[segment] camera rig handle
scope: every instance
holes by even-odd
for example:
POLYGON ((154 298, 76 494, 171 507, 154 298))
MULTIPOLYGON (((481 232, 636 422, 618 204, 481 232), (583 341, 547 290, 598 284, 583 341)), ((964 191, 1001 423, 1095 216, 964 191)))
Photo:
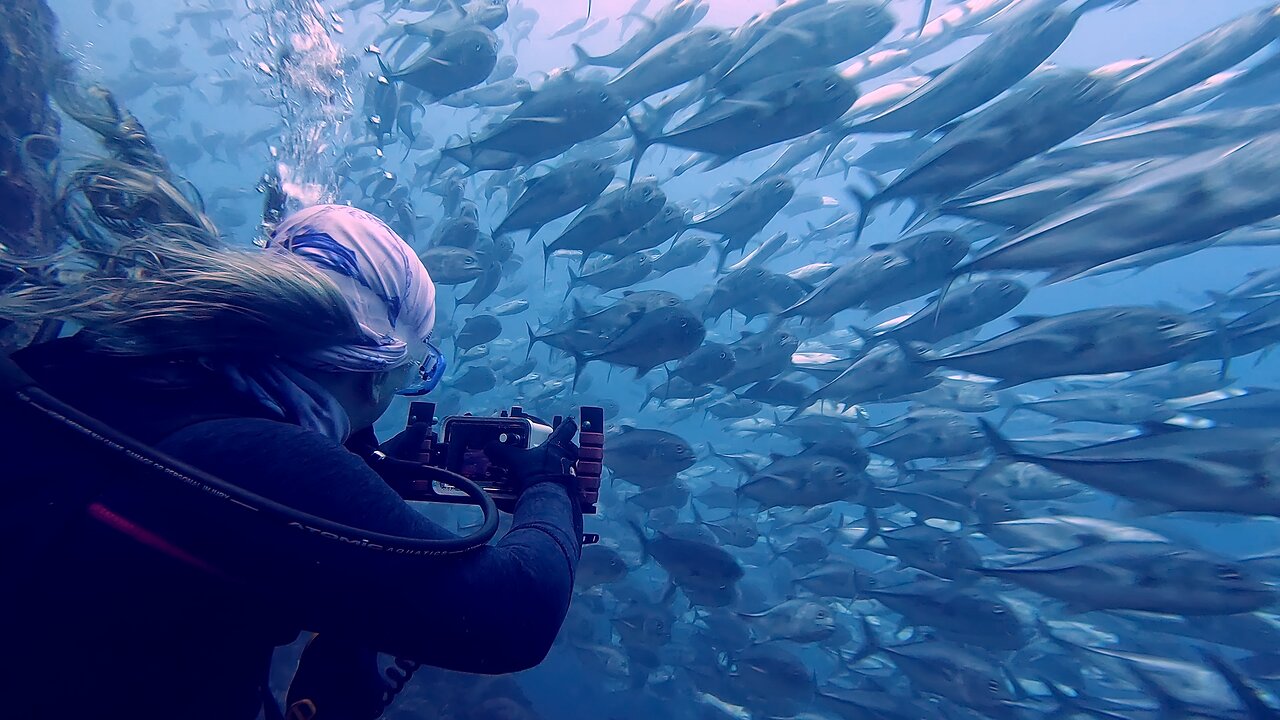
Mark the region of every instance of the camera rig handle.
POLYGON ((581 500, 583 512, 589 514, 596 514, 603 468, 604 448, 604 408, 593 406, 584 406, 579 409, 579 442, 580 454, 575 469, 580 483, 582 494, 581 500))
MULTIPOLYGON (((603 468, 605 435, 604 430, 604 409, 596 406, 581 406, 579 410, 579 459, 575 466, 575 471, 581 490, 580 501, 583 514, 596 514, 603 468)), ((431 427, 416 459, 422 465, 444 468, 445 449, 436 430, 435 402, 411 402, 407 424, 426 423, 431 427)), ((428 481, 415 481, 397 485, 395 489, 407 500, 415 501, 453 503, 471 503, 469 499, 459 494, 440 492, 435 483, 428 481)), ((500 510, 512 513, 517 496, 512 489, 499 484, 480 483, 484 490, 491 495, 500 510)), ((516 406, 501 414, 505 417, 526 417, 541 424, 546 422, 524 413, 522 407, 516 406)), ((557 415, 551 423, 552 428, 559 426, 563 418, 557 415)))

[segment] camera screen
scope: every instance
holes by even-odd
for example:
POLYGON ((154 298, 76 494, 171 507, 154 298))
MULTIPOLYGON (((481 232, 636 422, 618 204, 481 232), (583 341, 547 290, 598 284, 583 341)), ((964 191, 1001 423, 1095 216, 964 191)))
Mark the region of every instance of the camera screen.
POLYGON ((455 472, 471 478, 488 478, 490 462, 482 448, 465 447, 462 452, 460 467, 455 472))
POLYGON ((494 476, 492 464, 483 449, 492 443, 508 444, 518 447, 525 447, 528 434, 527 424, 517 420, 490 418, 468 418, 464 421, 451 422, 447 428, 445 441, 447 445, 446 467, 477 482, 486 487, 494 487, 500 480, 494 476))

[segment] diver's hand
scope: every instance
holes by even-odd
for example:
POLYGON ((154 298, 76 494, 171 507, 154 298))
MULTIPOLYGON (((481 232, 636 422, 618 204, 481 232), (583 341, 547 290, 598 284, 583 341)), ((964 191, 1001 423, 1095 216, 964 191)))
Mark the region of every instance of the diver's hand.
POLYGON ((404 430, 380 445, 377 449, 392 459, 410 461, 417 461, 431 429, 431 424, 421 421, 410 425, 404 430))
POLYGON ((313 637, 304 650, 287 695, 286 708, 291 710, 289 717, 310 717, 316 720, 373 720, 383 714, 383 700, 388 688, 379 671, 377 653, 345 639, 321 633, 313 637))
POLYGON ((578 483, 573 470, 579 456, 579 450, 573 439, 577 429, 577 422, 571 418, 566 418, 541 445, 525 449, 499 443, 491 443, 485 447, 485 453, 494 464, 505 470, 514 487, 521 493, 530 487, 542 482, 554 482, 566 487, 572 495, 578 493, 578 483))

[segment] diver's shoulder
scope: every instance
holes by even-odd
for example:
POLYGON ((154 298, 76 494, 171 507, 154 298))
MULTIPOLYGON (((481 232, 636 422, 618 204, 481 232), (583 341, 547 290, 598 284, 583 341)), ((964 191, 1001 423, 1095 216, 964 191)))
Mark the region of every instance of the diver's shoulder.
POLYGON ((320 449, 350 454, 340 445, 321 433, 289 422, 267 418, 246 416, 242 417, 227 417, 204 420, 177 430, 158 443, 159 449, 164 450, 196 444, 202 445, 209 442, 230 443, 241 449, 264 447, 286 452, 303 448, 320 449))

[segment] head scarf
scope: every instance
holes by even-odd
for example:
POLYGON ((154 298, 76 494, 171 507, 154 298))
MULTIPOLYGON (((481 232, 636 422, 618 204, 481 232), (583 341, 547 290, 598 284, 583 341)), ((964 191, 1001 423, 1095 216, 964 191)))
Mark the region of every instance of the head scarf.
POLYGON ((302 372, 307 369, 335 372, 381 372, 401 365, 422 354, 435 320, 435 287, 426 270, 407 243, 376 216, 349 206, 320 205, 297 212, 278 224, 266 246, 266 252, 289 252, 320 268, 339 287, 363 336, 356 342, 254 364, 243 364, 227 369, 234 384, 283 419, 323 433, 338 442, 344 442, 351 430, 349 416, 335 398, 302 372))

